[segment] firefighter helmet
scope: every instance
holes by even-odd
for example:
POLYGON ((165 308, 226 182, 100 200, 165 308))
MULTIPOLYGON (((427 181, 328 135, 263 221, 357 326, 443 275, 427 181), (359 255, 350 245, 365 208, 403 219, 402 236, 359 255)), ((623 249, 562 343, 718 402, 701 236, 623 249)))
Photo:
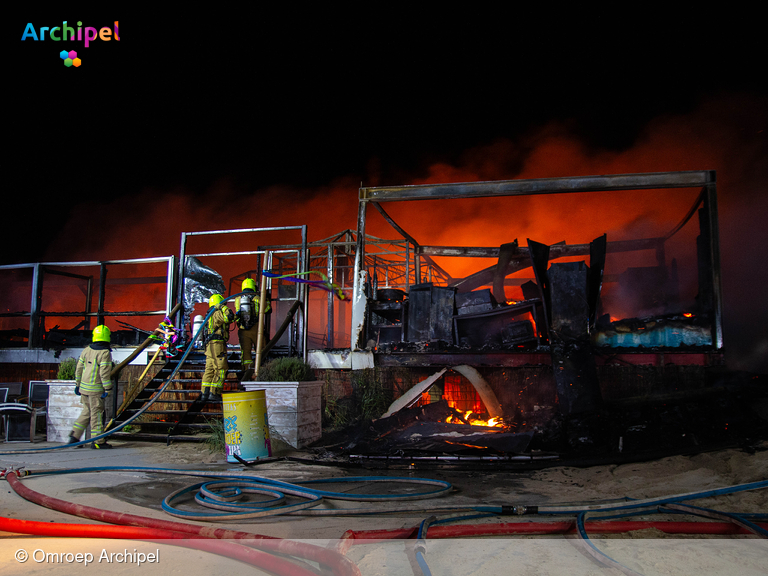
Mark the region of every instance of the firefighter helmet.
POLYGON ((99 325, 94 328, 92 336, 92 342, 104 342, 111 343, 111 331, 107 326, 103 325, 99 325))
POLYGON ((222 302, 224 298, 219 294, 214 294, 210 296, 209 301, 209 308, 212 307, 218 306, 222 302))
POLYGON ((256 288, 255 281, 251 278, 247 278, 243 280, 241 289, 244 291, 247 289, 254 290, 254 292, 256 288))

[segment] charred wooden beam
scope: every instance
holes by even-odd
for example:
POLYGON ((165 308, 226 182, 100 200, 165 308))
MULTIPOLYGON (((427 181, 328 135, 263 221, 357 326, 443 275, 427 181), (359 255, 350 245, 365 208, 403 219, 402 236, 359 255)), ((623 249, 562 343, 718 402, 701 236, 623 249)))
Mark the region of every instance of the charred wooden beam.
POLYGON ((551 365, 551 355, 547 352, 517 352, 451 353, 398 353, 378 353, 374 355, 376 366, 403 367, 439 367, 466 364, 476 367, 517 367, 529 365, 551 365))
POLYGON ((561 193, 630 190, 698 187, 714 183, 715 171, 686 171, 637 174, 628 174, 502 181, 386 187, 359 188, 359 199, 363 201, 372 200, 378 202, 391 201, 507 196, 561 193))
MULTIPOLYGON (((423 255, 463 257, 478 257, 499 259, 500 247, 462 247, 440 246, 419 246, 419 253, 423 255)), ((623 252, 641 250, 656 250, 666 239, 659 237, 633 240, 607 242, 606 252, 623 252)), ((550 246, 551 259, 570 256, 582 256, 589 255, 591 244, 558 244, 550 246)), ((529 255, 529 248, 524 246, 515 248, 512 259, 527 259, 529 255)))
MULTIPOLYGON (((496 269, 495 265, 479 271, 462 279, 457 279, 449 285, 458 288, 459 292, 467 292, 492 283, 496 269)), ((651 238, 647 239, 607 242, 606 252, 620 252, 651 249, 655 249, 664 242, 664 238, 651 238)), ((585 256, 590 254, 590 244, 577 244, 571 245, 560 244, 550 246, 549 260, 571 256, 585 256)), ((530 266, 528 247, 518 247, 506 270, 506 276, 530 266)), ((499 248, 472 248, 460 255, 494 258, 499 256, 499 248)), ((429 250, 430 254, 443 256, 460 254, 449 254, 448 252, 455 249, 448 247, 422 246, 420 250, 425 251, 429 250), (444 253, 441 248, 448 248, 444 253)))

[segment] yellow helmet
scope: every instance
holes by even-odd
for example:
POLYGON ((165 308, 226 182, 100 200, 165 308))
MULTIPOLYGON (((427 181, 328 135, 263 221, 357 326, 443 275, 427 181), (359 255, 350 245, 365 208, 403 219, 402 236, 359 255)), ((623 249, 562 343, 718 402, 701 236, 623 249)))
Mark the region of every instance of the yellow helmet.
POLYGON ((92 342, 104 342, 111 343, 111 331, 107 326, 103 325, 99 325, 94 328, 92 335, 92 342))
POLYGON ((210 296, 209 301, 209 308, 212 307, 218 306, 224 299, 221 294, 214 294, 210 296))
POLYGON ((252 278, 247 278, 243 280, 241 290, 243 291, 247 289, 250 289, 255 291, 256 287, 255 282, 252 278))

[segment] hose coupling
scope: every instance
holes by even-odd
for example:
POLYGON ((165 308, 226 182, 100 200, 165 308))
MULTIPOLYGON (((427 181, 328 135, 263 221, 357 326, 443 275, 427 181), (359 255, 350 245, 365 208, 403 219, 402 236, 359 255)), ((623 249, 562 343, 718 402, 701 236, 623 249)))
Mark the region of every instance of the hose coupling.
POLYGON ((501 515, 521 515, 538 514, 538 506, 527 506, 503 505, 501 511, 501 515))

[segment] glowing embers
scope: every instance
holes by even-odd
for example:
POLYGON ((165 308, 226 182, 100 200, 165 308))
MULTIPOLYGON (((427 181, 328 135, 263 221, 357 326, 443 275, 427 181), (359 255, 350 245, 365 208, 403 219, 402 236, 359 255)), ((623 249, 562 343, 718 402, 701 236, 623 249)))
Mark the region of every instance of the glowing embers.
POLYGON ((475 388, 464 378, 458 374, 446 374, 443 379, 442 383, 437 383, 422 395, 421 405, 443 399, 452 411, 442 422, 452 424, 459 424, 475 426, 506 428, 502 418, 493 418, 487 419, 487 410, 475 388))

